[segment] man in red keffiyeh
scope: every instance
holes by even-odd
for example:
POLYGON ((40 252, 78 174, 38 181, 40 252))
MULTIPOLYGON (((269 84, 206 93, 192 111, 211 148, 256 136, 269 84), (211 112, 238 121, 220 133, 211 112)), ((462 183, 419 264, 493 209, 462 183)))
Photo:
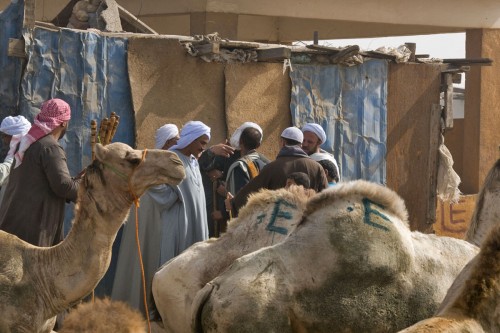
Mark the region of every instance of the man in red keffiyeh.
POLYGON ((8 183, 0 209, 0 229, 15 235, 32 244, 40 246, 52 246, 62 241, 65 201, 76 201, 79 183, 70 177, 65 152, 58 142, 65 134, 71 114, 70 106, 62 99, 50 99, 42 104, 41 109, 28 133, 21 138, 18 149, 14 156, 15 160, 10 174, 8 183))

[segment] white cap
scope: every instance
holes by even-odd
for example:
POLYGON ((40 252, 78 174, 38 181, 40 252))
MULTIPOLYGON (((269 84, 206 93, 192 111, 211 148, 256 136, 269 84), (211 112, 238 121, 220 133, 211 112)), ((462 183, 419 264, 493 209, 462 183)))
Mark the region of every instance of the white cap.
POLYGON ((303 134, 301 130, 299 128, 295 127, 288 127, 282 132, 281 137, 284 138, 296 141, 300 143, 304 142, 303 141, 303 134))
POLYGON ((319 124, 312 123, 308 123, 304 125, 302 129, 302 132, 311 132, 315 134, 318 137, 322 144, 325 143, 326 139, 326 134, 324 130, 319 124))

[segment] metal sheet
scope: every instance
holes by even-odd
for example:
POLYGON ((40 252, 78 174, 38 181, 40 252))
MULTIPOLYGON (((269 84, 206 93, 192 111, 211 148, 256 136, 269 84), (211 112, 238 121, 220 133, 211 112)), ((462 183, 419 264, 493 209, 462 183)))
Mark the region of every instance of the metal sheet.
POLYGON ((308 122, 313 122, 321 125, 327 134, 327 139, 322 148, 332 153, 339 164, 343 180, 363 179, 383 184, 386 184, 386 165, 387 113, 387 77, 388 63, 383 60, 370 60, 361 65, 353 67, 348 67, 337 65, 294 65, 290 75, 292 81, 291 104, 292 121, 295 126, 301 127, 308 122))

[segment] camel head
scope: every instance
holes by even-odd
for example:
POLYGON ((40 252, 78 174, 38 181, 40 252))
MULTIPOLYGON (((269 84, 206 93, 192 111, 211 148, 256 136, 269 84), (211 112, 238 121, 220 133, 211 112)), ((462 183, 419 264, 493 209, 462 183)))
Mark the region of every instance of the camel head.
POLYGON ((98 144, 96 145, 95 160, 92 166, 87 169, 87 173, 94 171, 98 169, 102 171, 101 175, 105 175, 104 182, 116 180, 114 186, 116 186, 121 190, 130 192, 138 198, 151 186, 163 184, 176 185, 180 183, 185 177, 185 170, 181 161, 175 153, 168 151, 155 149, 149 150, 136 150, 123 143, 116 142, 105 146, 98 144))

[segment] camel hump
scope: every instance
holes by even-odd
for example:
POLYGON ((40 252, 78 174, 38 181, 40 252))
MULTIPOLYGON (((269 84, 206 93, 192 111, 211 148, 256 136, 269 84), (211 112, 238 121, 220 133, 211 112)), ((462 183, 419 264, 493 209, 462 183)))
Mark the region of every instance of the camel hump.
POLYGON ((408 227, 407 212, 403 201, 395 192, 381 185, 364 181, 353 181, 344 183, 322 192, 310 200, 306 208, 306 212, 299 228, 309 231, 301 230, 302 234, 307 234, 317 240, 323 239, 326 246, 330 247, 334 252, 339 254, 338 263, 343 269, 336 273, 348 276, 364 276, 368 282, 372 279, 391 279, 403 272, 410 270, 414 250, 412 245, 411 232, 408 227))

